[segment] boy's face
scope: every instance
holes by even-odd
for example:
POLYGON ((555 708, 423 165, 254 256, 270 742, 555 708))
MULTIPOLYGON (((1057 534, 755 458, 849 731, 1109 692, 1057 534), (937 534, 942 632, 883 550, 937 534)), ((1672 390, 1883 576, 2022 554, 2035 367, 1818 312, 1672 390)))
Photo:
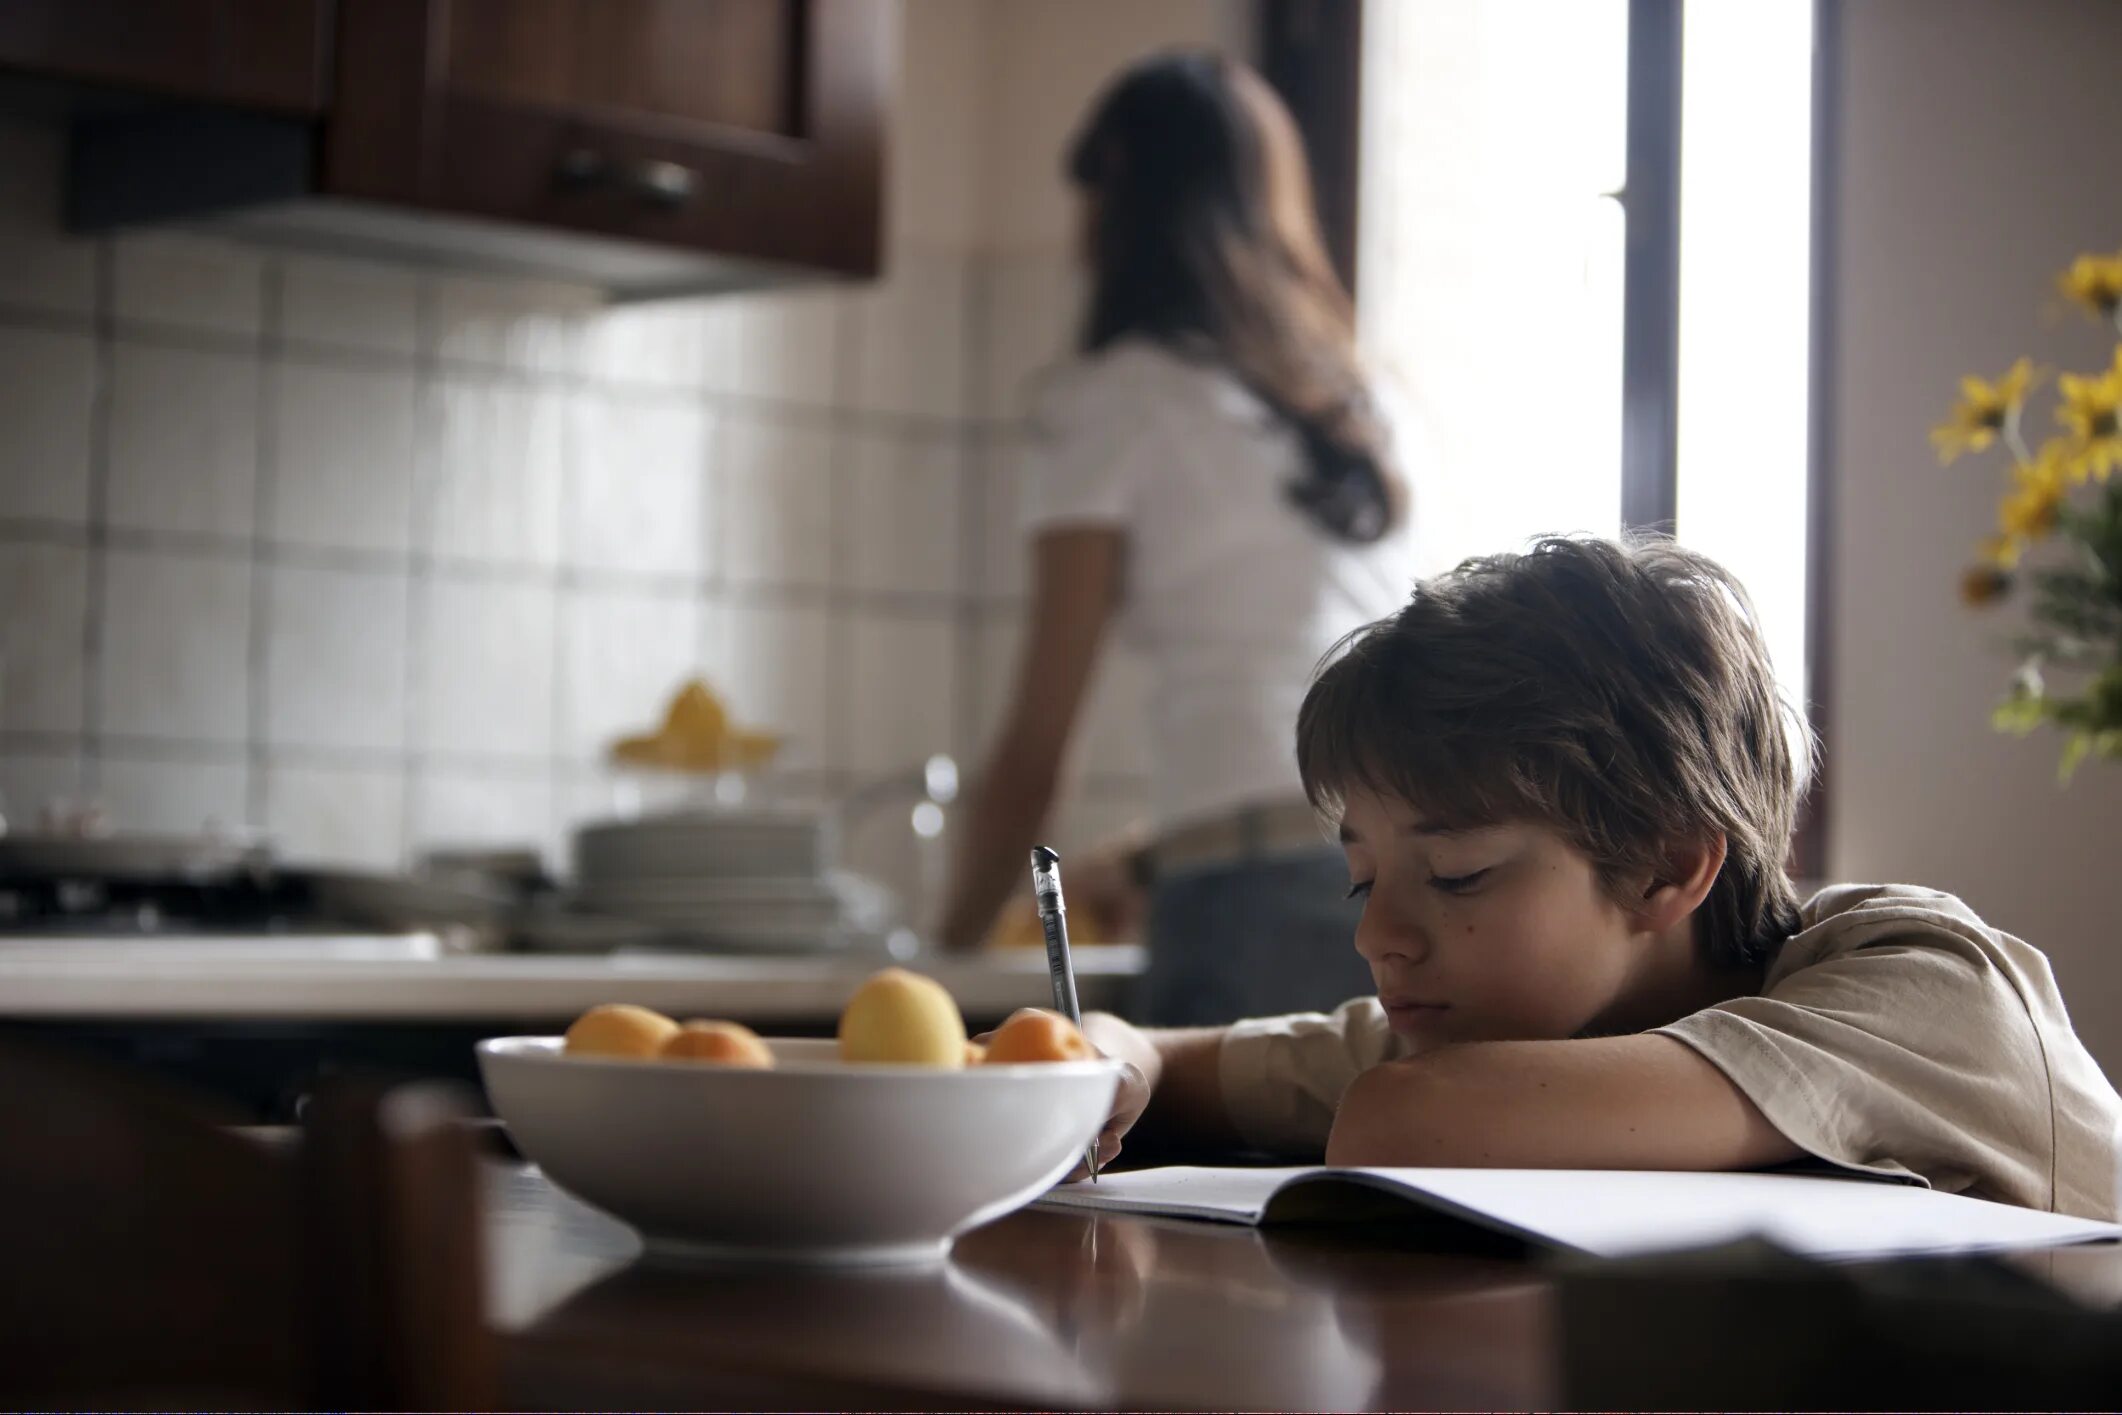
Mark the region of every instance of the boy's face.
POLYGON ((1599 1019, 1622 1002, 1650 935, 1602 889, 1592 862, 1549 828, 1517 822, 1455 833, 1431 830, 1407 802, 1353 790, 1346 801, 1341 831, 1352 885, 1367 893, 1355 945, 1370 967, 1392 1028, 1422 1046, 1485 1040, 1568 1038, 1597 1028, 1599 1019))

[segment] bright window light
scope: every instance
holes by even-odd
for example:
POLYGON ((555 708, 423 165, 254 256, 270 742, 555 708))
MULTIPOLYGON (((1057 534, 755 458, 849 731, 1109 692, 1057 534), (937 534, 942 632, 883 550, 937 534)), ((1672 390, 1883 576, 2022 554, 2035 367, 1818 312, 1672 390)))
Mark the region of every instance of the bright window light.
POLYGON ((1780 679, 1794 703, 1806 704, 1806 578, 1810 272, 1812 0, 1751 0, 1749 4, 1690 3, 1685 10, 1683 42, 1677 500, 1676 535, 1734 570, 1755 601, 1780 679))
MULTIPOLYGON (((1426 434, 1410 456, 1424 571, 1521 544, 1536 533, 1618 529, 1620 504, 1624 217, 1615 199, 1626 177, 1627 0, 1366 0, 1363 81, 1359 332, 1369 359, 1414 405, 1426 434)), ((1750 589, 1787 692, 1805 703, 1812 0, 1699 0, 1684 7, 1676 534, 1727 564, 1750 589)))
POLYGON ((1428 436, 1411 440, 1409 460, 1422 569, 1433 572, 1470 555, 1514 548, 1540 532, 1616 531, 1620 510, 1623 220, 1614 199, 1625 175, 1627 0, 1368 0, 1364 16, 1359 330, 1368 358, 1415 406, 1428 436))

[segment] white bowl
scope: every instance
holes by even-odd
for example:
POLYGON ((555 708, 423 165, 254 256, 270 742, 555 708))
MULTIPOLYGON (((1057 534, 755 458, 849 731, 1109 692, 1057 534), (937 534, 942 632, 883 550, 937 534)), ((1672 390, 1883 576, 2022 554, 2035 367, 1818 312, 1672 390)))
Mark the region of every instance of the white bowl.
POLYGON ((1109 1115, 1120 1072, 1118 1062, 1099 1060, 942 1069, 842 1063, 832 1040, 770 1040, 775 1069, 566 1056, 560 1038, 523 1036, 483 1040, 476 1048, 488 1096, 522 1153, 564 1189, 639 1229, 650 1243, 720 1257, 843 1263, 912 1262, 941 1258, 956 1235, 1023 1205, 1061 1180, 1109 1115))

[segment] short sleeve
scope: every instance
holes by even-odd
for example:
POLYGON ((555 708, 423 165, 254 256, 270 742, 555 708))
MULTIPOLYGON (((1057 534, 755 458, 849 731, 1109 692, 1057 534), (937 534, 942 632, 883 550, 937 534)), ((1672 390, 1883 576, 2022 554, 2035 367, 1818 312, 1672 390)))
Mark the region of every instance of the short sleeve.
POLYGON ((1341 1096, 1358 1075, 1376 1065, 1405 1054, 1405 1046, 1392 1031, 1376 997, 1354 999, 1329 1014, 1308 1013, 1244 1021, 1230 1026, 1221 1042, 1218 1061, 1222 1097, 1233 1126, 1247 1144, 1276 1153, 1323 1152, 1341 1096))
POLYGON ((1065 525, 1125 525, 1133 521, 1139 485, 1158 461, 1162 424, 1151 380, 1140 377, 1146 360, 1128 358, 1124 351, 1073 365, 1056 374, 1035 399, 1019 464, 1021 528, 1028 537, 1065 525))
POLYGON ((1734 999, 1657 1029, 1691 1047, 1720 1069, 1787 1139, 1816 1157, 1853 1170, 1922 1180, 1935 1187, 2048 1209, 2052 1204, 2054 1151, 2046 1056, 2024 999, 1976 940, 1945 929, 1910 924, 1907 934, 1878 940, 1794 971, 1762 995, 1734 999))

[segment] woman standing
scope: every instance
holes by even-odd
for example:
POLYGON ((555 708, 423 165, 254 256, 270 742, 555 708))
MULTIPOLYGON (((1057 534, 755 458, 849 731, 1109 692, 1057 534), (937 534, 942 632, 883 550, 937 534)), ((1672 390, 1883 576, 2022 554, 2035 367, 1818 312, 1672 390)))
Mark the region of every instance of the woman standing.
POLYGON ((1078 357, 1051 379, 1031 418, 1022 518, 1035 567, 1029 630, 1011 706, 973 794, 942 933, 946 947, 975 947, 1026 873, 1027 851, 1046 819, 1107 629, 1114 626, 1147 657, 1153 796, 1148 968, 1137 1020, 1174 1026, 1334 1005, 1371 987, 1355 950, 1343 861, 1305 804, 1292 756, 1293 721, 1314 666, 1341 635, 1400 607, 1413 576, 1404 487, 1373 390, 1356 362, 1350 304, 1323 250, 1303 151, 1289 113, 1250 68, 1212 53, 1179 52, 1149 58, 1124 73, 1100 100, 1072 147, 1067 170, 1080 195, 1091 288, 1078 357))

